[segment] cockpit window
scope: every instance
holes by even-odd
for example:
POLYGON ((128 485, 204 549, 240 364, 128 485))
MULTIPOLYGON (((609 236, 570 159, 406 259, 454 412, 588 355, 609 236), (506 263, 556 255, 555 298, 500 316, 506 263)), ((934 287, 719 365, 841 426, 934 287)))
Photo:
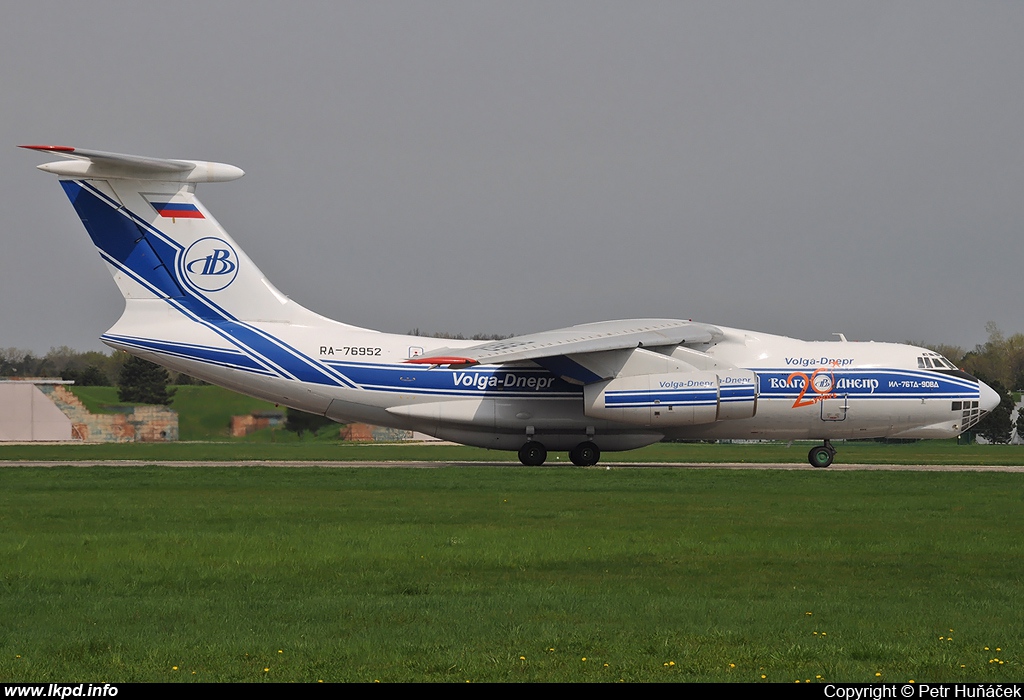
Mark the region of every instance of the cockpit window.
POLYGON ((919 369, 957 370, 957 367, 947 359, 936 353, 917 357, 917 365, 919 369))

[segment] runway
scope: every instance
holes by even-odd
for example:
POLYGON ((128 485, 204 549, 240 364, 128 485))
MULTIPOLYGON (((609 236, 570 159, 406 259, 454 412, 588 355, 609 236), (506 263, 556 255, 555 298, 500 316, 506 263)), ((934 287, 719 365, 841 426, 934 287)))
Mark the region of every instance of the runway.
MULTIPOLYGON (((239 460, 187 461, 153 460, 0 460, 0 468, 115 467, 152 467, 185 468, 219 467, 226 468, 268 467, 285 468, 399 468, 422 469, 460 468, 525 468, 517 463, 509 462, 442 461, 325 461, 239 460)), ((923 465, 849 464, 834 463, 826 469, 815 469, 806 464, 792 463, 666 463, 604 462, 592 467, 573 467, 566 463, 555 462, 539 468, 563 468, 601 470, 612 469, 712 469, 735 470, 799 470, 817 472, 842 471, 918 471, 941 472, 995 472, 1024 473, 1024 466, 980 465, 923 465)))

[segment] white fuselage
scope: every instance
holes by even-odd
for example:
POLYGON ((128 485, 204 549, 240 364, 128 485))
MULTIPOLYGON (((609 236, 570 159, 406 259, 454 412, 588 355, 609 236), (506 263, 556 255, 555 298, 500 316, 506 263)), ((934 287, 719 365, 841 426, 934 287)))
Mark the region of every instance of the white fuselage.
POLYGON ((919 366, 921 357, 935 353, 907 345, 867 342, 814 342, 726 328, 720 342, 662 353, 683 360, 710 375, 721 376, 725 367, 749 370, 755 376, 754 400, 749 417, 723 419, 720 405, 708 421, 682 425, 659 422, 673 401, 658 399, 658 387, 649 389, 650 419, 622 421, 586 409, 584 388, 531 362, 458 368, 410 364, 406 360, 441 348, 470 347, 476 343, 390 334, 360 329, 327 320, 312 324, 250 323, 266 337, 276 339, 259 361, 227 346, 211 328, 203 339, 193 323, 170 311, 159 325, 161 342, 150 341, 136 323, 152 327, 154 309, 136 315, 130 302, 124 318, 103 337, 110 345, 142 355, 171 368, 264 399, 342 421, 357 421, 413 430, 457 442, 499 449, 519 449, 527 435, 542 441, 551 449, 569 449, 587 435, 604 450, 630 449, 664 439, 826 439, 883 437, 936 438, 956 436, 977 418, 981 384, 960 372, 919 366))

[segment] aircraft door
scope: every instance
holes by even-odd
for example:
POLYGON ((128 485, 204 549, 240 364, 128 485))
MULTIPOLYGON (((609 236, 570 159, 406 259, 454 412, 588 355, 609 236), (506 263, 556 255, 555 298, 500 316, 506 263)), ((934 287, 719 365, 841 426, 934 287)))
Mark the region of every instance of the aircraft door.
POLYGON ((823 399, 819 402, 821 406, 821 420, 825 421, 836 422, 846 420, 848 409, 848 399, 847 395, 843 395, 823 399))

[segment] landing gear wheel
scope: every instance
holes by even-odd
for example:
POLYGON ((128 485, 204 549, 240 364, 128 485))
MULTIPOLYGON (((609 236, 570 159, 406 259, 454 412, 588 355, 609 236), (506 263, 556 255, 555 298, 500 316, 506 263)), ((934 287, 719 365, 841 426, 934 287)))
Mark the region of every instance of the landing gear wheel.
POLYGON ((547 450, 541 443, 534 441, 528 441, 519 450, 518 455, 520 462, 526 466, 540 466, 544 464, 547 456, 547 450))
POLYGON ((597 445, 592 442, 588 441, 579 444, 569 451, 569 457, 573 464, 577 466, 593 466, 597 464, 600 458, 600 450, 597 445))
POLYGON ((822 446, 817 446, 811 449, 808 454, 808 460, 811 466, 817 468, 828 468, 833 462, 836 451, 827 444, 822 446))

